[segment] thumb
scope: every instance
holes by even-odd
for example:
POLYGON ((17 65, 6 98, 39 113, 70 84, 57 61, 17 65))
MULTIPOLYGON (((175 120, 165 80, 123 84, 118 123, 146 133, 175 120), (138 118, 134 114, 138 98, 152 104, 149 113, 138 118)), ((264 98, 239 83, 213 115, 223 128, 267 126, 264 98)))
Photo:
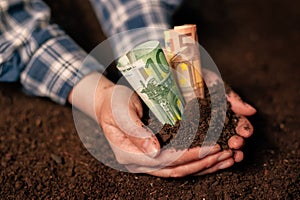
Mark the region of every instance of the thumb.
POLYGON ((160 150, 160 146, 158 140, 152 131, 152 130, 143 124, 138 115, 138 113, 136 109, 129 109, 129 113, 130 117, 128 118, 127 122, 123 127, 123 131, 133 144, 150 157, 154 158, 158 155, 160 150))
POLYGON ((152 131, 146 126, 142 122, 140 118, 142 115, 142 108, 141 103, 137 95, 133 91, 126 87, 121 86, 116 88, 114 92, 114 97, 112 100, 113 116, 115 120, 116 125, 120 128, 127 138, 129 138, 132 143, 139 149, 144 153, 150 157, 155 157, 159 154, 160 150, 160 146, 158 140, 152 131))
POLYGON ((255 114, 256 113, 256 109, 247 103, 246 103, 240 98, 238 94, 236 94, 232 89, 227 95, 227 99, 230 103, 232 107, 232 110, 237 114, 246 116, 250 116, 255 114))

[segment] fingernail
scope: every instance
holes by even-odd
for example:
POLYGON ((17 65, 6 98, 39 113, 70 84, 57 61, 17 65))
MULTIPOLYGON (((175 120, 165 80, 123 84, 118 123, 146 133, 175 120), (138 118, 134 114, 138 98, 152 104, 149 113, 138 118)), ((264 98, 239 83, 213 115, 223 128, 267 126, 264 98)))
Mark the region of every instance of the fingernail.
POLYGON ((143 143, 142 149, 145 154, 150 157, 153 158, 157 156, 159 152, 158 145, 157 145, 155 140, 151 138, 152 139, 145 139, 145 141, 143 143))
POLYGON ((244 130, 249 132, 251 129, 251 127, 249 123, 244 123, 243 128, 244 130))
POLYGON ((217 151, 221 150, 221 149, 220 145, 216 144, 213 148, 213 151, 217 151))
POLYGON ((232 152, 226 152, 224 153, 220 156, 218 157, 218 161, 221 161, 226 159, 232 156, 232 152))
POLYGON ((214 154, 220 151, 221 149, 220 145, 217 144, 215 145, 214 146, 210 151, 209 154, 214 154))
POLYGON ((252 126, 249 122, 249 121, 244 119, 243 117, 241 120, 240 118, 240 120, 237 127, 236 128, 236 132, 240 135, 247 138, 251 136, 253 132, 253 128, 252 126))

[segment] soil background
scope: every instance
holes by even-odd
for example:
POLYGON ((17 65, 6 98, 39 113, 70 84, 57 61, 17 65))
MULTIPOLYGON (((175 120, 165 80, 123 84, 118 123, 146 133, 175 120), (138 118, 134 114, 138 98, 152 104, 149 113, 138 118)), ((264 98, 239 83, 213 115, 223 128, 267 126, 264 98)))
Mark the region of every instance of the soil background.
MULTIPOLYGON (((194 23, 198 25, 200 42, 211 55, 219 68, 224 79, 245 99, 258 109, 258 113, 250 119, 255 128, 255 133, 247 142, 245 148, 245 160, 231 168, 217 173, 200 177, 189 177, 178 179, 164 179, 141 174, 131 174, 115 170, 105 166, 91 156, 81 143, 74 125, 71 106, 59 106, 47 99, 28 96, 22 92, 20 84, 0 83, 0 199, 166 199, 300 199, 299 184, 299 144, 300 112, 299 108, 300 90, 299 86, 300 62, 299 56, 300 48, 300 0, 274 0, 270 1, 252 0, 188 0, 175 16, 175 24, 194 23)), ((88 2, 83 0, 70 0, 54 1, 46 0, 52 9, 53 20, 66 30, 85 50, 89 51, 104 39, 100 28, 88 2)))

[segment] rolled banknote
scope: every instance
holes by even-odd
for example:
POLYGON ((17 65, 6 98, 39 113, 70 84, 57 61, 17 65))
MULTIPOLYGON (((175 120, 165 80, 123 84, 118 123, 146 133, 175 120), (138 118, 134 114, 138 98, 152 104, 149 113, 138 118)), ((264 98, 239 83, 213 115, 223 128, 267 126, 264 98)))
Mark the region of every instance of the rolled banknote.
POLYGON ((204 86, 201 71, 201 66, 200 55, 198 45, 198 41, 197 30, 196 25, 184 25, 182 26, 175 26, 173 30, 169 30, 164 32, 166 53, 168 59, 171 67, 175 69, 177 73, 176 80, 181 91, 186 100, 190 100, 192 95, 202 98, 204 98, 204 86))
POLYGON ((161 123, 174 125, 177 121, 182 119, 182 117, 184 106, 184 100, 177 85, 159 42, 157 41, 149 41, 139 45, 118 60, 117 67, 133 88, 161 123))

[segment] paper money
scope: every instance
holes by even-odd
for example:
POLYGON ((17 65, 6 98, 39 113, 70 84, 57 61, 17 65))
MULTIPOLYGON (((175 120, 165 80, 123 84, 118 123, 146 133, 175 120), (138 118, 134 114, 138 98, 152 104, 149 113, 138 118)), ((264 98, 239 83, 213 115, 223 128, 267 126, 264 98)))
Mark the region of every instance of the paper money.
POLYGON ((139 45, 118 60, 118 64, 117 67, 133 88, 161 123, 174 125, 177 121, 182 119, 184 105, 184 101, 169 66, 163 51, 158 41, 149 41, 139 45))
POLYGON ((204 98, 204 86, 202 77, 201 70, 200 54, 198 46, 198 39, 196 25, 184 25, 182 26, 175 26, 173 30, 169 30, 164 32, 165 40, 166 54, 172 68, 176 70, 176 80, 181 91, 186 100, 190 100, 192 95, 202 98, 204 98))

